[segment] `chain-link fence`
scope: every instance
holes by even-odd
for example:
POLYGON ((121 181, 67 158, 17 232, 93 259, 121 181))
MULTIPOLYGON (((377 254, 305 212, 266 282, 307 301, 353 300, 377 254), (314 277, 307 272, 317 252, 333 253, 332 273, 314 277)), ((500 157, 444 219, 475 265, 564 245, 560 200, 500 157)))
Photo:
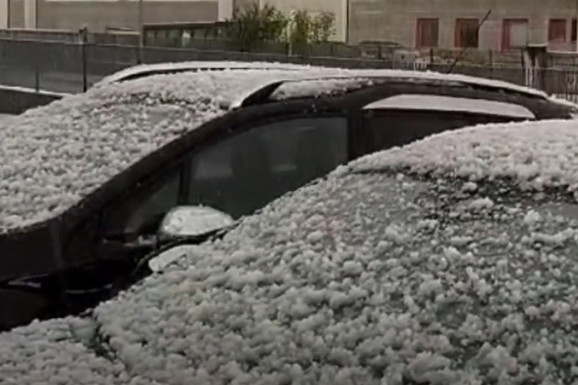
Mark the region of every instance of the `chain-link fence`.
POLYGON ((122 69, 141 63, 174 62, 196 60, 223 60, 285 62, 348 68, 371 68, 439 71, 444 73, 449 71, 486 78, 498 79, 521 85, 531 86, 571 100, 578 100, 578 69, 525 69, 521 66, 496 66, 459 64, 455 66, 445 63, 393 61, 374 59, 322 57, 303 57, 274 54, 169 48, 144 47, 140 49, 136 46, 98 44, 77 42, 56 42, 32 40, 0 39, 0 84, 57 92, 74 93, 83 91, 104 77, 122 69))

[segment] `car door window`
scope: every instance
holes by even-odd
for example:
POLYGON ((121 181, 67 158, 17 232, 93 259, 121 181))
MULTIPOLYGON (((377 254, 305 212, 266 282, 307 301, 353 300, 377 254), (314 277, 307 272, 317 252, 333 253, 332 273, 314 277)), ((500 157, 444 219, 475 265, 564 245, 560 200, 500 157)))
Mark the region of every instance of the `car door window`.
POLYGON ((181 175, 181 167, 170 172, 165 171, 160 178, 158 175, 151 175, 149 181, 135 188, 135 190, 127 192, 124 198, 120 199, 112 206, 105 211, 105 215, 104 222, 107 235, 114 234, 134 235, 143 234, 154 234, 164 215, 172 208, 178 205, 179 194, 181 175))
POLYGON ((211 206, 236 217, 248 214, 287 192, 296 189, 314 179, 322 176, 348 160, 348 145, 347 122, 345 118, 304 118, 273 122, 255 127, 208 147, 192 157, 188 203, 211 206))
POLYGON ((371 151, 377 151, 397 146, 402 146, 416 140, 441 132, 477 124, 494 123, 520 120, 522 119, 506 118, 498 116, 452 112, 420 111, 380 110, 373 110, 365 112, 364 125, 368 132, 368 146, 371 151))

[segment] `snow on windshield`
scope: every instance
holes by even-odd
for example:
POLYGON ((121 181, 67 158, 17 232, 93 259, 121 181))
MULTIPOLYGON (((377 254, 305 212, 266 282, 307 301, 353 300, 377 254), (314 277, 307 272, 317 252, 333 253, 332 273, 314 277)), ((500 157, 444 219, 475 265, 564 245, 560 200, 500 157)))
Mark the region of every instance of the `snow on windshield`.
POLYGON ((457 176, 474 179, 512 178, 523 188, 538 190, 554 187, 564 187, 571 191, 578 190, 578 122, 574 120, 547 121, 485 125, 447 132, 432 136, 406 146, 368 156, 352 164, 353 169, 359 171, 370 171, 393 168, 405 168, 420 174, 432 173, 436 175, 457 176))
POLYGON ((509 383, 554 383, 576 377, 578 366, 574 358, 578 343, 576 310, 578 305, 577 223, 548 212, 536 213, 531 195, 524 201, 478 182, 419 182, 408 177, 379 174, 352 175, 342 170, 327 179, 270 204, 261 214, 246 218, 222 240, 193 250, 161 274, 152 276, 128 292, 96 309, 95 320, 118 358, 135 374, 164 384, 207 383, 383 384, 421 383, 440 384, 509 383))
POLYGON ((0 122, 13 117, 13 115, 8 114, 4 114, 0 113, 0 122))
MULTIPOLYGON (((89 349, 94 331, 94 324, 89 321, 72 318, 33 323, 29 326, 13 330, 9 333, 0 334, 0 384, 11 384, 44 385, 48 383, 54 384, 85 385, 102 385, 129 384, 130 378, 122 363, 115 363, 103 356, 89 349)), ((132 384, 137 385, 151 384, 140 380, 135 375, 132 384)))

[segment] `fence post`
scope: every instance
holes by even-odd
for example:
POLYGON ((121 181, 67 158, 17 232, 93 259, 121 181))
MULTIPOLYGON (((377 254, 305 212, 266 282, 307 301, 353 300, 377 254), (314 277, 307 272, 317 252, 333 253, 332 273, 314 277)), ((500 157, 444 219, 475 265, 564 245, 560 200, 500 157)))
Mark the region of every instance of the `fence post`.
POLYGON ((544 45, 528 45, 525 50, 522 51, 522 57, 523 63, 528 63, 531 69, 536 82, 533 86, 543 91, 548 92, 550 89, 548 82, 548 78, 547 74, 548 70, 548 58, 547 47, 544 45))
POLYGON ((34 69, 35 69, 34 73, 35 77, 35 91, 38 92, 40 91, 40 75, 39 62, 37 61, 35 61, 34 69))
POLYGON ((81 49, 82 71, 82 76, 83 92, 86 92, 88 88, 87 69, 87 53, 86 53, 88 37, 88 30, 85 25, 80 31, 81 37, 81 49))
POLYGON ((488 66, 489 64, 490 77, 494 78, 493 77, 494 73, 494 67, 493 69, 494 62, 494 58, 493 51, 494 50, 490 49, 488 51, 488 66))

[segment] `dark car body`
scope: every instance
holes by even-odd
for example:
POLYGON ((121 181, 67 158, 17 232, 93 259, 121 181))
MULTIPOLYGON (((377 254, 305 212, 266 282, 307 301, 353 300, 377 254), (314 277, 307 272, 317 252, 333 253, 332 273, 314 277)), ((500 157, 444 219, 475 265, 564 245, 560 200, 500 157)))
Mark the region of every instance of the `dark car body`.
MULTIPOLYGON (((438 132, 476 124, 534 119, 570 119, 576 111, 571 105, 556 102, 539 93, 492 83, 463 79, 374 71, 324 72, 274 71, 246 70, 238 77, 269 78, 235 103, 225 104, 214 117, 198 121, 197 126, 158 146, 86 194, 77 202, 56 215, 25 226, 4 230, 0 237, 0 330, 29 322, 35 318, 47 318, 80 312, 111 296, 130 283, 132 273, 143 257, 163 246, 164 241, 157 236, 158 224, 169 209, 181 205, 204 205, 214 207, 236 218, 249 214, 282 195, 324 175, 339 165, 375 151, 405 144, 438 132), (463 106, 480 100, 482 108, 441 105, 432 109, 427 105, 372 107, 376 103, 401 95, 422 98, 453 98, 463 106), (487 103, 496 106, 505 108, 489 111, 487 103)), ((190 80, 198 76, 208 77, 222 89, 238 87, 241 81, 230 71, 208 72, 201 74, 176 74, 135 80, 135 102, 146 112, 148 107, 141 97, 150 82, 190 80)), ((176 95, 161 94, 159 103, 184 107, 191 101, 176 95)), ((47 106, 19 119, 40 119, 36 114, 49 114, 55 107, 47 106)), ((115 86, 120 93, 131 81, 115 86)), ((196 121, 195 105, 189 118, 196 121)), ((125 123, 117 129, 130 130, 125 123)), ((95 99, 101 91, 97 89, 92 94, 95 99)), ((227 95, 229 101, 238 95, 227 95)), ((16 119, 9 124, 19 125, 16 119)))

